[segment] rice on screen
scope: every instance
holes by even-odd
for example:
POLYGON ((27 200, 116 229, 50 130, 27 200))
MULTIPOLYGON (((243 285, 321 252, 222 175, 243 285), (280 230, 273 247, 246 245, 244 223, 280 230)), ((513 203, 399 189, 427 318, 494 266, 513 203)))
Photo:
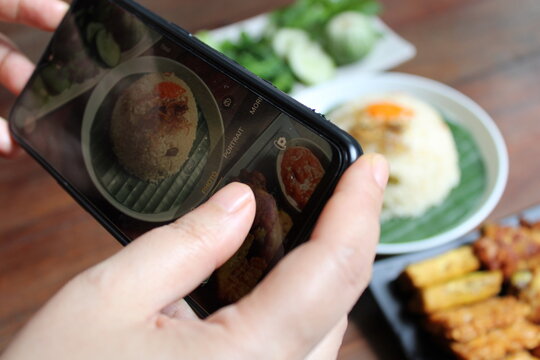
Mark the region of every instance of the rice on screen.
POLYGON ((198 120, 198 112, 194 96, 188 85, 173 73, 151 73, 144 75, 124 90, 116 102, 112 114, 110 129, 110 135, 113 146, 113 150, 119 161, 126 171, 145 181, 154 182, 164 179, 178 172, 187 160, 195 139, 198 120))

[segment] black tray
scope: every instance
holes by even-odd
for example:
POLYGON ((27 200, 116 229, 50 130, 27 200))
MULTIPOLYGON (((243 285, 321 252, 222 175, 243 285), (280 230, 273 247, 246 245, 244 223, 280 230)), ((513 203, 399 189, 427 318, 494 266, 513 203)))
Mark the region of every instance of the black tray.
MULTIPOLYGON (((413 360, 436 360, 454 359, 450 354, 445 354, 443 348, 435 342, 433 338, 426 332, 421 327, 417 316, 409 313, 406 308, 406 300, 399 292, 396 285, 396 280, 407 265, 445 252, 464 244, 474 242, 480 235, 478 231, 474 231, 457 240, 443 246, 421 252, 402 255, 376 261, 374 266, 373 277, 369 288, 386 319, 399 340, 407 358, 413 360)), ((540 221, 540 205, 526 210, 518 214, 496 222, 505 225, 518 225, 520 218, 531 221, 540 221)))

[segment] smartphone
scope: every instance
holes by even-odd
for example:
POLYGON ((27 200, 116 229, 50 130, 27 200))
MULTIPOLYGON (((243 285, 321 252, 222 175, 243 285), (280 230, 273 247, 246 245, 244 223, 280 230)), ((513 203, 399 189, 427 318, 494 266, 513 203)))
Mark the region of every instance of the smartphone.
POLYGON ((253 189, 257 202, 257 214, 249 234, 236 254, 190 295, 188 301, 200 315, 208 314, 248 293, 288 251, 307 239, 316 219, 342 173, 362 153, 358 143, 325 119, 198 40, 185 30, 158 17, 134 2, 126 0, 75 0, 51 40, 28 83, 12 109, 9 122, 13 136, 61 185, 123 245, 153 228, 173 221, 203 202, 221 187, 233 181, 245 182, 253 189))

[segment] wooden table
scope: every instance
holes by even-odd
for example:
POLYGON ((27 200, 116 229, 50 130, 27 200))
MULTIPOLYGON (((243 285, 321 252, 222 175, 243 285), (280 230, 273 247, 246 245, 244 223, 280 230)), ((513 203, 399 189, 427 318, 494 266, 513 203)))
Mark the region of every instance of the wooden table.
MULTIPOLYGON (((425 76, 443 82, 458 89, 475 100, 491 114, 500 128, 507 143, 510 157, 510 175, 506 192, 491 217, 499 218, 540 202, 540 47, 540 3, 536 0, 382 0, 385 7, 383 18, 397 32, 417 46, 418 52, 416 58, 396 70, 425 76)), ((72 200, 45 171, 26 155, 13 161, 0 160, 0 351, 5 347, 14 334, 43 303, 73 275, 118 251, 121 246, 72 200)), ((191 30, 219 26, 286 4, 289 0, 220 1, 216 0, 144 0, 143 4, 165 17, 191 30)), ((350 315, 350 324, 339 355, 339 359, 398 359, 402 357, 396 341, 370 295, 366 292, 350 315)), ((2 24, 0 30, 10 36, 35 60, 42 50, 49 35, 25 27, 2 24)), ((0 89, 0 115, 6 117, 14 97, 0 89)))

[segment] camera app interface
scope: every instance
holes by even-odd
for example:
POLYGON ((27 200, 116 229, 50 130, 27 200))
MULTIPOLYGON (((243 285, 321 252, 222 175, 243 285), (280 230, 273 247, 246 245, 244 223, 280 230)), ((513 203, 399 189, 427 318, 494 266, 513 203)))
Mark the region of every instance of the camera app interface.
POLYGON ((317 200, 313 195, 332 170, 333 149, 327 142, 258 95, 192 53, 143 23, 135 16, 107 0, 78 0, 56 33, 12 116, 16 132, 80 194, 130 240, 155 227, 173 221, 198 205, 227 183, 238 181, 248 184, 255 194, 257 213, 249 234, 236 254, 191 295, 208 312, 235 301, 250 291, 305 231, 305 224, 317 200))

